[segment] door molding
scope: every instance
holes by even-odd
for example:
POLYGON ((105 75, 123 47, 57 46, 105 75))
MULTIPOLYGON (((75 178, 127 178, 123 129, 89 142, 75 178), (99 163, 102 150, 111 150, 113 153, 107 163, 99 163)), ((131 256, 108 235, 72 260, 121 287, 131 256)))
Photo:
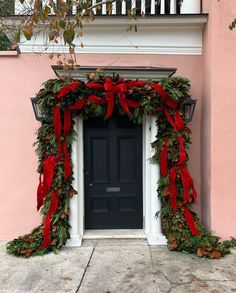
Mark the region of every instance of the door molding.
MULTIPOLYGON (((149 245, 166 245, 166 238, 163 234, 161 228, 161 222, 160 217, 156 218, 155 215, 161 208, 160 200, 157 195, 157 185, 159 178, 159 166, 150 162, 149 158, 151 158, 153 154, 151 143, 155 140, 158 129, 155 121, 155 117, 151 117, 145 116, 143 123, 143 202, 143 229, 149 245)), ((71 228, 70 232, 71 238, 67 241, 66 246, 73 247, 82 245, 85 223, 84 194, 85 196, 84 187, 84 166, 83 133, 83 119, 76 117, 74 125, 77 136, 76 140, 72 143, 72 158, 74 179, 73 182, 73 188, 78 192, 70 201, 70 224, 71 228)))

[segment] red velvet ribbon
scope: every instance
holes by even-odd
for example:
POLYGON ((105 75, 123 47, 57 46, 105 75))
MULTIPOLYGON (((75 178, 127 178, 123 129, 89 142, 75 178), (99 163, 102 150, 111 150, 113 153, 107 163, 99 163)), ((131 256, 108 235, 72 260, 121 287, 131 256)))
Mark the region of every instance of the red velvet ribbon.
POLYGON ((87 82, 89 83, 85 83, 85 86, 91 89, 96 90, 100 90, 104 89, 104 84, 95 83, 87 82))
POLYGON ((188 201, 190 197, 189 190, 191 190, 195 202, 197 198, 197 193, 194 186, 192 177, 191 176, 186 166, 185 165, 181 165, 183 166, 180 166, 180 170, 181 176, 184 192, 184 205, 188 201))
POLYGON ((88 101, 92 103, 99 104, 101 105, 106 103, 105 99, 103 99, 95 95, 89 95, 88 97, 88 101))
POLYGON ((44 238, 42 244, 42 249, 44 249, 48 247, 50 245, 51 241, 50 233, 51 227, 51 221, 57 209, 58 205, 58 198, 57 194, 55 190, 54 189, 51 193, 51 201, 47 216, 45 218, 43 234, 44 238))
POLYGON ((68 107, 67 109, 70 110, 79 110, 83 108, 86 102, 86 100, 84 99, 80 99, 82 100, 78 100, 75 104, 68 107))
POLYGON ((199 231, 198 231, 193 218, 192 214, 188 208, 186 207, 188 206, 184 206, 184 215, 187 223, 193 235, 198 236, 199 236, 199 231))
POLYGON ((44 198, 48 193, 51 187, 53 179, 54 174, 55 162, 55 157, 53 156, 47 156, 43 161, 43 183, 42 180, 42 174, 39 175, 39 183, 37 193, 37 210, 39 210, 41 208, 43 201, 44 198))
POLYGON ((167 93, 164 89, 160 84, 157 83, 153 84, 155 83, 149 85, 154 88, 157 92, 159 92, 161 99, 165 105, 166 105, 173 109, 176 109, 178 105, 178 102, 175 101, 168 97, 167 93))
POLYGON ((37 191, 37 212, 40 209, 43 203, 44 195, 44 190, 42 180, 42 174, 40 174, 39 177, 39 183, 37 191))
POLYGON ((78 82, 72 82, 74 83, 70 83, 70 84, 65 86, 58 92, 56 96, 57 98, 61 98, 63 97, 72 91, 75 90, 80 87, 80 83, 78 82))
POLYGON ((167 143, 168 145, 169 136, 168 136, 164 139, 162 149, 160 155, 160 170, 161 176, 162 176, 166 177, 167 175, 168 156, 168 147, 167 143))

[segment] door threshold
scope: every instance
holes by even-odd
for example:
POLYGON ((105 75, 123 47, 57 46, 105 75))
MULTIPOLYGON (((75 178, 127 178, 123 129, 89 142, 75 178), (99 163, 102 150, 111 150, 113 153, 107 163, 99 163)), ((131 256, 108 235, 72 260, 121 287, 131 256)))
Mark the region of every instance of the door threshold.
POLYGON ((85 230, 83 237, 83 239, 146 239, 146 236, 143 230, 141 229, 106 229, 102 230, 85 230))

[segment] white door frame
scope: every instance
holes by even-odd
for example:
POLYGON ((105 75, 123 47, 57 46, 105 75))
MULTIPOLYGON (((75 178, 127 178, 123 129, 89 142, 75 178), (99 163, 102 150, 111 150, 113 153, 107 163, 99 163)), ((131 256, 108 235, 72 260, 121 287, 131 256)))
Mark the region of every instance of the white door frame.
MULTIPOLYGON (((157 195, 157 191, 159 176, 159 166, 150 162, 149 160, 153 154, 151 143, 155 141, 158 129, 156 125, 156 121, 155 117, 144 117, 143 126, 143 229, 149 245, 166 245, 167 241, 161 230, 161 222, 160 217, 156 218, 155 216, 156 212, 160 210, 161 206, 160 200, 157 195)), ((84 194, 84 172, 83 127, 83 119, 77 117, 75 120, 75 130, 77 133, 77 138, 72 145, 72 150, 73 176, 74 177, 73 184, 74 189, 78 192, 70 201, 70 221, 71 229, 70 231, 71 239, 68 240, 66 245, 73 247, 82 245, 85 223, 84 194)))

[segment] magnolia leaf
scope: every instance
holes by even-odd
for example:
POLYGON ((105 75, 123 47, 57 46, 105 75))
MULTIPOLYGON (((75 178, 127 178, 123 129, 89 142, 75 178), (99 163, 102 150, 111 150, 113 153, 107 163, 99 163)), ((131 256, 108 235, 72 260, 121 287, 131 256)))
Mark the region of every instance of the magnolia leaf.
POLYGON ((64 40, 66 43, 71 44, 73 41, 75 36, 75 32, 74 29, 70 29, 72 28, 65 30, 63 34, 64 40))
POLYGON ((34 13, 32 16, 32 21, 36 24, 40 23, 39 22, 39 20, 40 18, 38 13, 34 13))
POLYGON ((221 258, 222 257, 222 253, 218 251, 215 250, 213 251, 209 254, 209 256, 212 260, 213 259, 221 258))
POLYGON ((66 21, 62 19, 59 21, 59 24, 60 28, 65 29, 66 27, 66 21))
POLYGON ((19 30, 18 29, 15 35, 15 41, 18 43, 20 43, 20 39, 21 31, 19 30))
POLYGON ((30 25, 26 27, 23 31, 24 35, 27 40, 30 40, 32 36, 33 30, 32 25, 30 25))
POLYGON ((199 257, 203 257, 205 254, 205 250, 203 248, 199 247, 197 250, 197 256, 199 257))

